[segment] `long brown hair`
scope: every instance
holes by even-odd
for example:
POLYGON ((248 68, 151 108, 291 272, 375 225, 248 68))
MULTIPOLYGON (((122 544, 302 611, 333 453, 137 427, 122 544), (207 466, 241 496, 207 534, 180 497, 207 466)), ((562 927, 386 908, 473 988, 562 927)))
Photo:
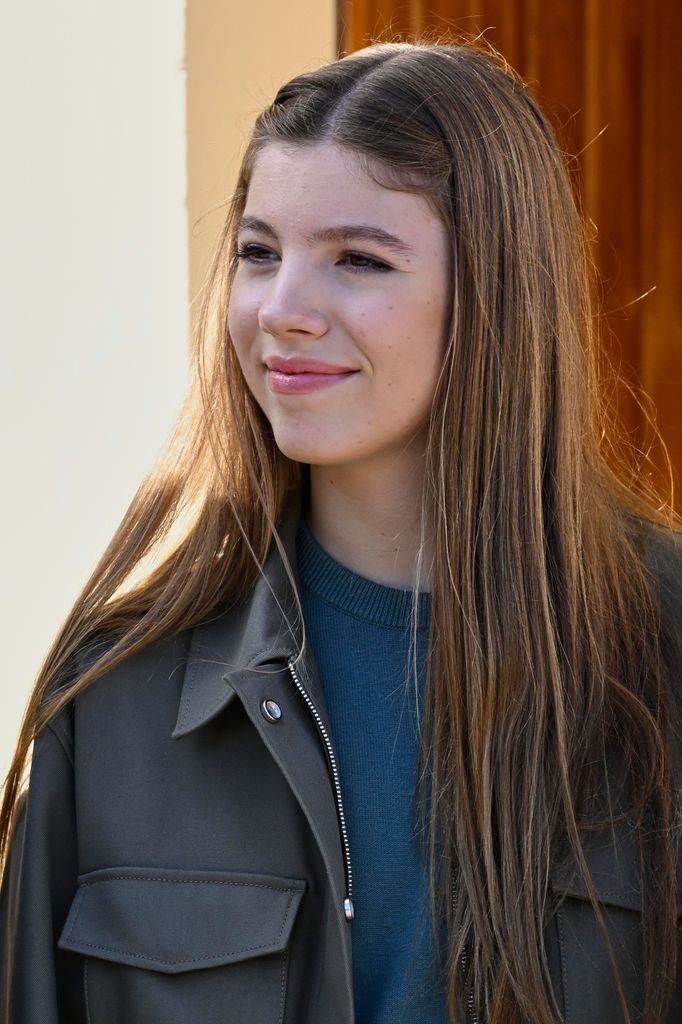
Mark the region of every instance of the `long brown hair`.
POLYGON ((497 55, 472 44, 440 44, 423 38, 411 43, 378 43, 286 83, 255 123, 210 272, 196 336, 194 380, 164 458, 146 478, 45 660, 26 710, 0 816, 0 852, 6 852, 32 739, 67 702, 116 663, 157 638, 186 628, 250 589, 273 541, 283 551, 276 527, 290 494, 304 483, 304 469, 277 450, 268 422, 244 382, 227 329, 227 307, 236 264, 233 251, 255 157, 267 143, 332 141, 351 150, 380 184, 425 195, 449 230, 454 268, 452 318, 430 423, 421 526, 435 539, 420 782, 427 819, 432 920, 445 922, 448 1005, 453 1022, 464 994, 492 1024, 527 1020, 548 1024, 557 1018, 543 943, 550 867, 567 844, 587 882, 599 921, 603 921, 583 851, 584 830, 595 825, 593 799, 610 743, 617 737, 632 781, 630 813, 650 838, 642 848, 643 965, 647 1022, 662 1021, 675 971, 676 901, 670 771, 660 613, 638 542, 637 523, 678 524, 646 484, 636 484, 611 438, 602 400, 587 246, 566 165, 552 133, 525 86, 497 55))

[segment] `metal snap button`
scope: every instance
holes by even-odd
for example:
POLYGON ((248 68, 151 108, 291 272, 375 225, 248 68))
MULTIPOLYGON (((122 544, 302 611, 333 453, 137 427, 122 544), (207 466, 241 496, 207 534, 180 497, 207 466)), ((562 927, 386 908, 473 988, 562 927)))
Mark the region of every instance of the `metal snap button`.
POLYGON ((282 716, 282 711, 277 702, 271 699, 266 699, 261 702, 260 707, 261 712, 264 718, 271 722, 277 722, 282 716))

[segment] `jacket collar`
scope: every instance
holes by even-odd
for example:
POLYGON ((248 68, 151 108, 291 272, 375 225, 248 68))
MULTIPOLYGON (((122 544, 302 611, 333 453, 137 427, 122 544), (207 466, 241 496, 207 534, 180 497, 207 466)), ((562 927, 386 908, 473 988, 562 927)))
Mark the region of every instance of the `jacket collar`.
MULTIPOLYGON (((273 538, 263 569, 248 595, 226 610, 222 610, 193 627, 176 725, 172 734, 173 738, 184 736, 210 721, 228 705, 235 695, 226 675, 236 672, 247 672, 278 661, 285 662, 300 650, 301 636, 295 598, 277 545, 273 538)), ((292 568, 298 590, 299 582, 296 558, 296 536, 303 510, 303 493, 299 489, 291 498, 277 527, 286 556, 292 568)))

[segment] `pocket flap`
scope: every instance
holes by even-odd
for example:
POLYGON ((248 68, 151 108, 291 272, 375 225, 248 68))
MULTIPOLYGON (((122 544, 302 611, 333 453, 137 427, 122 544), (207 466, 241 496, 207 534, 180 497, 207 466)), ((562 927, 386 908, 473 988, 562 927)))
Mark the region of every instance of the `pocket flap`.
POLYGON ((91 956, 167 973, 173 973, 215 966, 284 950, 288 943, 291 931, 306 885, 305 880, 244 873, 125 867, 99 870, 78 877, 79 885, 58 943, 60 948, 91 956))
MULTIPOLYGON (((585 839, 585 855, 597 897, 601 903, 642 912, 642 899, 639 872, 639 852, 633 831, 616 826, 615 836, 606 834, 594 834, 585 839)), ((550 886, 557 895, 589 900, 588 890, 572 853, 567 853, 562 862, 555 866, 550 876, 550 886)), ((679 859, 677 865, 678 887, 677 916, 682 918, 682 880, 679 859)))
MULTIPOLYGON (((620 874, 595 871, 594 865, 588 862, 595 891, 599 902, 637 911, 641 911, 641 896, 639 883, 620 874)), ((557 894, 585 900, 590 899, 587 886, 575 865, 566 864, 554 869, 551 876, 550 886, 557 894)))

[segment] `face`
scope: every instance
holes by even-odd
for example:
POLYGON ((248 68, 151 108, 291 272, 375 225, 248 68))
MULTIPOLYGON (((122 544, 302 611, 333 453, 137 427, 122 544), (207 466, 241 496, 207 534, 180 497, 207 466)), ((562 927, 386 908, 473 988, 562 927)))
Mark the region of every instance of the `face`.
POLYGON ((270 144, 256 158, 238 240, 238 263, 228 313, 229 330, 246 382, 270 423, 279 449, 290 459, 313 465, 343 466, 399 456, 409 446, 422 444, 444 351, 452 279, 447 231, 423 197, 378 186, 363 170, 351 151, 324 141, 296 149, 290 145, 270 144))

